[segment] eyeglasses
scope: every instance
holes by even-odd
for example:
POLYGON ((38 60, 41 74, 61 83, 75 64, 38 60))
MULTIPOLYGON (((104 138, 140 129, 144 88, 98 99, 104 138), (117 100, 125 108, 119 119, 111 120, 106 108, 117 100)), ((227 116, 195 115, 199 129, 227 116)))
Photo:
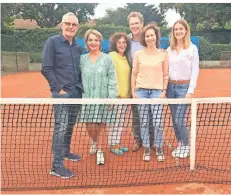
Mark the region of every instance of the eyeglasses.
POLYGON ((71 27, 70 26, 74 27, 78 27, 80 25, 76 23, 63 22, 67 27, 71 27))

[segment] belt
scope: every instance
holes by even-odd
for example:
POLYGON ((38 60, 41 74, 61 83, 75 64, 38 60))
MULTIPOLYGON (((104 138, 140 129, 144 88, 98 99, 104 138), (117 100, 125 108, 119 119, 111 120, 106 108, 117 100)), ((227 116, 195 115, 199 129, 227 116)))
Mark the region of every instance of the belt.
POLYGON ((169 83, 174 84, 189 84, 190 82, 190 80, 173 80, 169 79, 169 83))

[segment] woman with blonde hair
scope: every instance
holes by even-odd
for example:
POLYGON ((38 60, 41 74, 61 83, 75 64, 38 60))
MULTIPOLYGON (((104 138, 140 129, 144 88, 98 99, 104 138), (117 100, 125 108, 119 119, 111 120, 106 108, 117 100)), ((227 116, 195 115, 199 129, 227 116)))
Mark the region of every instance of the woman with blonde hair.
MULTIPOLYGON (((103 37, 101 33, 97 30, 89 29, 85 34, 84 38, 86 46, 89 52, 88 54, 82 55, 80 61, 80 65, 82 77, 83 88, 84 88, 83 98, 116 98, 117 94, 117 86, 116 75, 114 66, 113 62, 111 58, 108 54, 101 52, 101 48, 103 37)), ((111 118, 108 111, 110 106, 104 105, 86 105, 82 107, 82 113, 81 117, 82 121, 86 123, 86 129, 91 139, 90 154, 97 154, 97 164, 104 164, 104 159, 101 150, 98 151, 99 156, 97 152, 98 148, 98 138, 100 130, 105 123, 112 123, 112 116, 111 118), (98 162, 98 156, 100 157, 98 162)))
MULTIPOLYGON (((168 51, 169 67, 169 79, 167 91, 167 98, 192 98, 194 93, 199 73, 199 59, 198 50, 196 46, 190 42, 190 28, 186 20, 181 19, 176 21, 173 26, 171 32, 170 47, 166 50, 168 51)), ((170 106, 175 134, 178 142, 177 147, 172 153, 172 157, 185 158, 189 156, 188 130, 184 119, 187 108, 187 104, 175 104, 170 106)))

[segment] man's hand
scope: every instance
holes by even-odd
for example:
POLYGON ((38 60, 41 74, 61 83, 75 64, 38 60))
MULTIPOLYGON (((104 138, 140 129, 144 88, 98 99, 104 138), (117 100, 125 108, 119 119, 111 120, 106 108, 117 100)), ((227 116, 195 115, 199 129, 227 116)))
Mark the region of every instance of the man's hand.
POLYGON ((61 94, 66 94, 66 91, 62 90, 58 93, 61 94))

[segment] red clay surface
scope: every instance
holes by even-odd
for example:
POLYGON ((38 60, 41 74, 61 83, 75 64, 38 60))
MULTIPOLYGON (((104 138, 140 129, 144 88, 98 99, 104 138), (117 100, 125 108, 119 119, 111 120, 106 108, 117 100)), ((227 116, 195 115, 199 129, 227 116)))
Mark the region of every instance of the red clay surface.
MULTIPOLYGON (((1 88, 2 92, 1 96, 4 98, 13 97, 21 98, 25 97, 30 98, 36 97, 35 98, 45 97, 49 98, 50 94, 49 87, 47 82, 42 75, 38 72, 34 72, 32 73, 22 73, 7 75, 1 77, 1 88)), ((197 86, 194 97, 202 98, 203 97, 231 97, 231 69, 201 69, 200 72, 197 86)))
MULTIPOLYGON (((137 164, 132 163, 123 165, 123 161, 114 156, 109 153, 108 160, 114 163, 117 162, 116 166, 120 165, 121 170, 119 170, 122 177, 116 177, 116 173, 112 171, 113 169, 109 162, 103 169, 108 179, 103 179, 99 177, 100 173, 99 169, 95 166, 95 159, 83 151, 88 150, 88 142, 88 136, 82 131, 79 135, 75 132, 72 142, 83 146, 75 152, 82 154, 83 160, 78 163, 77 170, 73 163, 68 163, 68 167, 73 167, 74 170, 79 173, 79 178, 87 184, 98 183, 93 179, 88 181, 85 174, 89 174, 89 167, 93 170, 93 174, 96 174, 95 180, 102 180, 102 182, 112 182, 120 184, 121 180, 129 184, 129 178, 122 174, 126 169, 134 172, 132 176, 141 178, 136 183, 142 183, 142 180, 148 177, 152 180, 175 181, 181 181, 182 178, 177 178, 178 176, 173 169, 170 173, 164 172, 154 175, 158 177, 153 178, 145 172, 145 174, 135 173, 135 170, 143 167, 147 170, 153 171, 153 166, 161 168, 167 167, 172 168, 177 163, 187 167, 189 164, 188 159, 176 162, 171 158, 170 151, 165 147, 165 154, 168 160, 159 166, 156 161, 145 164, 141 162, 137 164), (83 140, 79 140, 80 134, 85 135, 83 140), (169 178, 175 173, 175 178, 169 178)), ((9 187, 14 180, 20 176, 18 174, 12 175, 7 174, 8 171, 21 170, 14 161, 5 165, 5 158, 10 158, 12 153, 20 153, 20 149, 13 149, 16 144, 23 144, 25 148, 21 152, 30 159, 30 147, 36 140, 40 140, 41 144, 34 148, 40 160, 36 165, 40 168, 43 174, 38 174, 37 180, 32 182, 36 183, 44 179, 51 186, 55 186, 56 183, 64 184, 58 179, 51 179, 46 170, 49 168, 50 164, 44 164, 43 158, 50 159, 52 155, 46 152, 51 150, 50 146, 51 140, 47 139, 52 133, 52 128, 48 129, 44 128, 44 132, 38 131, 39 126, 29 127, 30 129, 34 129, 33 133, 27 134, 26 128, 21 124, 20 131, 13 135, 13 131, 8 133, 3 131, 2 138, 12 135, 12 137, 18 135, 19 139, 15 140, 6 140, 2 139, 2 144, 10 146, 7 149, 3 150, 4 154, 2 161, 2 168, 6 166, 7 170, 2 169, 5 180, 9 180, 9 187), (24 139, 24 136, 28 136, 32 139, 24 139)), ((162 194, 168 193, 169 194, 199 194, 227 194, 231 193, 230 185, 187 183, 185 184, 172 184, 156 185, 112 188, 96 188, 38 191, 4 191, 4 193, 11 193, 34 194, 38 193, 51 194, 68 194, 83 193, 111 194, 128 193, 151 194, 157 193, 162 194)), ((49 88, 47 82, 40 73, 20 73, 18 74, 2 76, 1 80, 2 84, 1 89, 3 98, 12 97, 16 97, 20 98, 27 97, 29 98, 50 97, 49 88)), ((195 97, 231 97, 231 69, 201 69, 197 89, 195 93, 195 97)), ((231 177, 224 177, 219 171, 209 172, 202 170, 197 173, 196 177, 202 177, 205 182, 217 177, 219 181, 230 179, 231 177)), ((220 146, 231 147, 227 142, 227 136, 231 138, 230 122, 228 125, 220 136, 223 142, 220 146)), ((201 150, 207 147, 207 153, 215 152, 209 146, 209 142, 205 145, 201 144, 198 148, 199 154, 196 159, 203 164, 204 155, 201 150)), ((208 129, 206 133, 198 133, 198 139, 200 139, 200 143, 205 143, 205 139, 209 137, 212 142, 217 140, 213 139, 213 133, 208 129)), ((213 168, 219 167, 220 163, 227 161, 226 166, 222 169, 230 171, 231 162, 231 158, 224 158, 216 161, 213 168)), ((27 170, 21 169, 22 174, 30 174, 31 170, 35 175, 38 170, 32 170, 32 163, 27 160, 24 163, 24 168, 27 167, 27 170)), ((123 157, 126 159, 136 160, 142 156, 142 151, 140 151, 136 154, 127 154, 123 157)), ((132 142, 129 129, 123 134, 124 142, 130 146, 132 142)), ((169 141, 175 140, 173 134, 166 131, 166 136, 169 141)), ((76 179, 68 185, 72 186, 76 184, 80 185, 79 181, 76 179)), ((206 157, 208 162, 215 159, 211 159, 211 156, 216 156, 216 152, 212 155, 206 157)), ((23 178, 22 182, 27 180, 30 181, 30 178, 23 178)), ((185 174, 184 176, 190 179, 189 175, 185 174)), ((21 159, 19 154, 15 158, 21 159)), ((106 146, 106 140, 102 141, 106 146)), ((7 187, 7 183, 6 185, 1 187, 7 187)), ((42 125, 41 120, 39 125, 42 125)), ((216 158, 219 159, 219 154, 216 158)), ((42 182, 40 185, 43 186, 42 182)))

